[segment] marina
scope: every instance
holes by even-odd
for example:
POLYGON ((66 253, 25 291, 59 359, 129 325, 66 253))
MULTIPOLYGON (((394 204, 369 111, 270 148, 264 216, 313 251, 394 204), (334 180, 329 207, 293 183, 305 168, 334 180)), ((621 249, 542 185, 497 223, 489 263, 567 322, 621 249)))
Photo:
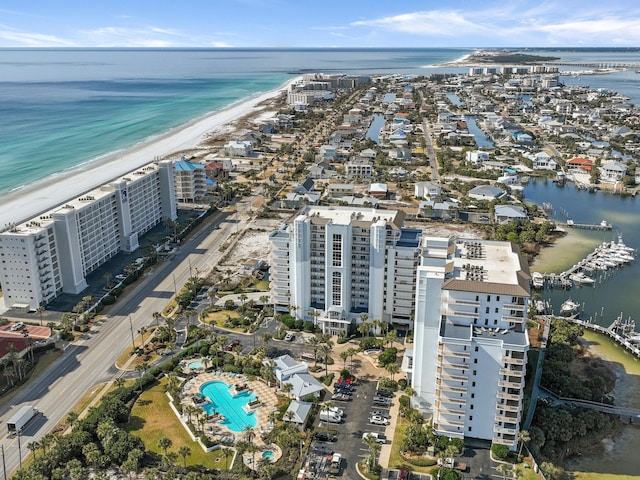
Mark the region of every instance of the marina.
POLYGON ((605 242, 598 246, 583 259, 566 270, 558 274, 533 272, 531 277, 531 285, 533 289, 558 288, 567 290, 575 286, 595 286, 607 279, 607 274, 633 261, 635 257, 635 249, 626 246, 620 235, 617 241, 605 242))

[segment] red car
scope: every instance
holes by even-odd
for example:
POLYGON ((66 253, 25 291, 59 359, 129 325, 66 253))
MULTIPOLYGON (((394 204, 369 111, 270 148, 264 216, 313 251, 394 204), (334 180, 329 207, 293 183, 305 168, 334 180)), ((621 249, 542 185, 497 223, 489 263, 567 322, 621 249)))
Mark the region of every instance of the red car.
POLYGON ((236 346, 240 345, 240 341, 238 340, 234 340, 228 344, 225 348, 226 351, 230 351, 234 349, 236 346))

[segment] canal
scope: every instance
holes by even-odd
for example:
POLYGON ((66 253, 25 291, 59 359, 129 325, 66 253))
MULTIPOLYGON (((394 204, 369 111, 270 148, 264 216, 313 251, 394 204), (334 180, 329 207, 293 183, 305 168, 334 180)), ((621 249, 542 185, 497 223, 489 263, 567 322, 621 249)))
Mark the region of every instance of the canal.
MULTIPOLYGON (((540 205, 544 202, 552 204, 555 211, 554 219, 564 222, 568 216, 578 223, 599 223, 604 219, 613 225, 613 231, 568 230, 569 234, 550 248, 545 248, 531 267, 532 271, 559 273, 577 262, 602 242, 616 240, 619 233, 628 247, 640 248, 640 230, 637 226, 638 222, 639 199, 608 194, 600 192, 592 193, 577 190, 571 183, 562 188, 550 181, 532 179, 524 190, 525 200, 540 205)), ((544 290, 542 296, 551 301, 555 312, 559 311, 560 304, 569 297, 584 305, 583 319, 591 317, 600 325, 607 326, 619 315, 634 318, 640 327, 640 297, 637 293, 640 282, 637 262, 639 257, 634 262, 611 272, 606 278, 601 278, 595 287, 574 288, 568 291, 556 290, 544 290)), ((640 442, 640 428, 636 426, 624 426, 614 438, 603 441, 604 450, 597 454, 589 454, 569 460, 564 466, 579 478, 583 478, 579 472, 588 472, 584 478, 615 478, 619 475, 634 477, 640 472, 640 456, 636 453, 640 442)), ((617 405, 640 409, 640 381, 638 361, 622 350, 614 353, 625 357, 630 366, 623 366, 623 361, 610 360, 615 367, 619 380, 613 393, 617 405)))
POLYGON ((495 147, 492 141, 478 126, 474 115, 465 115, 465 119, 469 133, 473 134, 478 148, 487 148, 489 149, 495 147))
MULTIPOLYGON (((543 249, 541 254, 533 263, 530 270, 545 273, 560 273, 575 264, 603 242, 617 241, 618 235, 622 236, 625 244, 636 249, 640 248, 640 231, 637 227, 639 200, 631 197, 624 197, 601 192, 592 193, 582 190, 577 190, 571 183, 561 188, 551 181, 532 179, 523 192, 526 201, 541 205, 545 202, 551 204, 554 209, 553 219, 559 222, 565 222, 568 217, 579 223, 598 224, 604 219, 614 227, 611 231, 576 230, 567 228, 568 235, 556 242, 554 246, 543 249)), ((640 296, 634 293, 640 286, 638 275, 638 259, 615 270, 609 270, 598 276, 595 286, 583 287, 575 287, 567 291, 552 289, 542 291, 542 297, 551 301, 555 313, 558 313, 562 302, 569 298, 583 305, 583 319, 591 318, 600 325, 607 326, 618 316, 622 314, 624 318, 631 317, 640 323, 640 296)))
POLYGON ((365 135, 365 138, 373 140, 375 143, 379 143, 379 135, 381 130, 385 124, 384 115, 380 113, 375 113, 373 119, 365 135))

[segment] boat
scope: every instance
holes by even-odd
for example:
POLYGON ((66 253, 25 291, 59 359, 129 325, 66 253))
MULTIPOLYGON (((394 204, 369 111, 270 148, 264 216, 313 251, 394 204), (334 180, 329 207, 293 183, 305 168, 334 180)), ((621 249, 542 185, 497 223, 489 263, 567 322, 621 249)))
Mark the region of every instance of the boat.
POLYGON ((538 272, 533 272, 531 275, 531 279, 533 288, 537 289, 541 289, 544 288, 545 284, 545 276, 542 274, 538 272))
POLYGON ((576 272, 572 274, 568 277, 576 284, 583 285, 593 285, 596 281, 591 277, 587 275, 583 272, 576 272))
POLYGON ((560 314, 563 316, 572 316, 578 313, 579 307, 580 309, 580 304, 570 299, 568 299, 562 303, 560 310, 560 314))
POLYGON ((636 250, 631 247, 626 246, 626 245, 623 240, 621 235, 618 235, 618 240, 616 244, 616 248, 619 250, 625 251, 627 252, 632 253, 636 250))

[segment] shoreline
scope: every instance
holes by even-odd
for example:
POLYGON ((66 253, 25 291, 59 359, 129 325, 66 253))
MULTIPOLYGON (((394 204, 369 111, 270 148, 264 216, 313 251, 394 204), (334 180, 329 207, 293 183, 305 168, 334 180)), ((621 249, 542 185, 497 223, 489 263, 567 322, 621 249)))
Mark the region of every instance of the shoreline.
POLYGON ((46 178, 2 194, 0 218, 0 227, 10 223, 19 224, 45 212, 73 198, 89 191, 155 160, 188 149, 197 149, 207 136, 230 129, 232 123, 248 115, 265 110, 269 106, 260 104, 275 99, 288 89, 291 84, 297 82, 301 76, 295 76, 275 89, 236 101, 221 109, 191 120, 179 126, 142 141, 128 148, 114 151, 105 155, 87 161, 71 169, 61 171, 46 178))

